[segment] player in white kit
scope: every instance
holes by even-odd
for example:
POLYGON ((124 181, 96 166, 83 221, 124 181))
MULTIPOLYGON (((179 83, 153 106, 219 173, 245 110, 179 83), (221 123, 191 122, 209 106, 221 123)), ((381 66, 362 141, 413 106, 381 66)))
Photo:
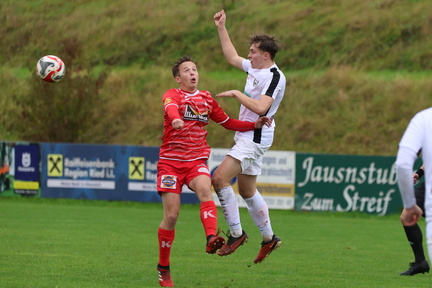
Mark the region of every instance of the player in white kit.
MULTIPOLYGON (((264 154, 271 146, 273 141, 275 125, 274 120, 271 126, 244 132, 236 132, 234 139, 236 143, 231 149, 213 175, 212 182, 220 201, 223 213, 230 229, 227 243, 218 251, 218 255, 223 256, 231 254, 241 245, 247 241, 248 235, 243 231, 240 220, 239 209, 236 196, 230 182, 236 176, 238 180, 239 193, 245 201, 249 212, 255 224, 259 229, 262 236, 262 241, 260 250, 253 263, 260 263, 273 251, 281 245, 281 239, 273 233, 270 221, 268 206, 256 187, 257 175, 261 174, 262 159, 264 154)), ((255 122, 260 116, 266 116, 273 119, 283 98, 286 85, 286 78, 274 61, 278 48, 276 39, 268 35, 256 35, 249 38, 250 50, 247 59, 239 56, 229 37, 225 24, 226 20, 226 13, 222 10, 214 15, 214 20, 217 27, 223 53, 228 63, 246 72, 247 78, 244 93, 237 90, 226 91, 215 95, 219 97, 233 97, 241 103, 239 120, 255 122)))
MULTIPOLYGON (((416 114, 410 122, 400 142, 396 162, 397 176, 398 184, 402 198, 404 208, 400 217, 401 221, 404 226, 412 226, 416 224, 421 217, 423 213, 422 209, 417 205, 414 191, 413 172, 414 163, 418 156, 418 152, 421 151, 424 169, 425 185, 425 198, 424 207, 426 218, 426 236, 429 258, 432 259, 432 195, 431 191, 432 187, 432 134, 430 130, 432 126, 432 108, 428 108, 416 114)), ((419 273, 429 272, 429 266, 423 270, 419 273)))

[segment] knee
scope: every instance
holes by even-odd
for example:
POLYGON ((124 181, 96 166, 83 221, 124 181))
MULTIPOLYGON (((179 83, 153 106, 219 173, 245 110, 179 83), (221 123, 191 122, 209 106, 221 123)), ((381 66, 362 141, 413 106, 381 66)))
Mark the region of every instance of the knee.
POLYGON ((215 177, 212 177, 211 181, 212 185, 216 191, 217 190, 218 190, 217 186, 217 182, 215 177))
POLYGON ((207 190, 207 188, 196 192, 196 194, 201 204, 202 203, 208 201, 213 201, 212 192, 209 186, 207 190))
POLYGON ((222 178, 221 178, 217 172, 212 176, 211 183, 215 190, 219 190, 224 187, 224 182, 222 178))
POLYGON ((175 226, 178 219, 178 213, 169 213, 165 215, 163 221, 165 227, 167 227, 167 230, 171 230, 174 229, 175 226))

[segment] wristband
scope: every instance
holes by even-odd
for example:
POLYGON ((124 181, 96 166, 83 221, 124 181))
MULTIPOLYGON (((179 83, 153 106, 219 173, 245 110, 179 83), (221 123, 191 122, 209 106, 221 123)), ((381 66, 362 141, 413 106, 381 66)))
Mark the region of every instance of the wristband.
POLYGON ((424 170, 420 168, 415 172, 419 177, 420 179, 424 174, 424 170))

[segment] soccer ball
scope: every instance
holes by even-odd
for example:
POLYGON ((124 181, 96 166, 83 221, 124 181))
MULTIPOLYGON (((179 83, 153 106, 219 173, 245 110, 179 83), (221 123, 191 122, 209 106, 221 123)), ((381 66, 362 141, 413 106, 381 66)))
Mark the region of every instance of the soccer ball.
POLYGON ((41 77, 41 79, 47 82, 58 82, 64 77, 65 73, 65 66, 63 62, 59 57, 52 55, 47 55, 38 60, 36 67, 36 71, 37 75, 41 77))

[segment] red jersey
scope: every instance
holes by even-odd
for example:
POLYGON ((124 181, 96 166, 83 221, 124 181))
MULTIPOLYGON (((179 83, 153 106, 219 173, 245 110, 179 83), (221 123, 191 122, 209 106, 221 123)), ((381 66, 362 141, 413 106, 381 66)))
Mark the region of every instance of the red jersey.
POLYGON ((210 147, 206 141, 206 137, 208 133, 204 128, 208 123, 210 119, 230 130, 241 131, 246 131, 255 129, 255 123, 236 120, 230 118, 222 109, 208 91, 197 91, 193 93, 186 92, 180 89, 170 89, 164 95, 162 100, 164 107, 164 132, 160 149, 159 157, 162 159, 182 161, 193 161, 199 159, 208 159, 210 152, 210 147), (181 129, 176 129, 172 127, 172 120, 179 118, 184 121, 184 127, 181 129))

